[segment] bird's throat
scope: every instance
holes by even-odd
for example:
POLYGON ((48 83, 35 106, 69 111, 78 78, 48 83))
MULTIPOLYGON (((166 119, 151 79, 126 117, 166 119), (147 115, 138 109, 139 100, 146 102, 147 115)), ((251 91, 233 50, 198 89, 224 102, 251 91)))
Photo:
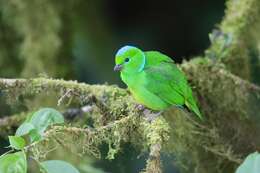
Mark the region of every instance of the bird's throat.
POLYGON ((125 84, 129 87, 132 87, 136 85, 136 81, 137 83, 140 78, 142 74, 142 72, 138 72, 129 74, 130 73, 121 72, 121 78, 125 84))

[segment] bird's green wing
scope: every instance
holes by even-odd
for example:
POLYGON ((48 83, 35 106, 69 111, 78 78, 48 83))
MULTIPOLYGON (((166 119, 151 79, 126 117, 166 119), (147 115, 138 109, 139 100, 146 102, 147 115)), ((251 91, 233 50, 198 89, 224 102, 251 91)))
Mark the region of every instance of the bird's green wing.
POLYGON ((173 78, 175 72, 171 66, 171 64, 165 62, 161 62, 160 64, 152 66, 147 67, 144 71, 145 73, 145 87, 151 92, 159 97, 164 101, 170 105, 181 105, 185 104, 185 99, 179 85, 177 80, 173 78))
POLYGON ((147 67, 160 64, 162 62, 170 62, 174 63, 174 61, 169 57, 168 56, 161 53, 157 51, 147 51, 146 53, 145 51, 146 63, 146 67, 147 67))
POLYGON ((188 84, 185 76, 182 71, 178 69, 178 68, 170 58, 158 52, 146 52, 147 65, 148 64, 144 70, 146 75, 146 88, 151 92, 155 94, 167 103, 175 105, 184 105, 184 104, 198 116, 201 118, 201 114, 196 104, 196 102, 192 95, 192 91, 188 84))

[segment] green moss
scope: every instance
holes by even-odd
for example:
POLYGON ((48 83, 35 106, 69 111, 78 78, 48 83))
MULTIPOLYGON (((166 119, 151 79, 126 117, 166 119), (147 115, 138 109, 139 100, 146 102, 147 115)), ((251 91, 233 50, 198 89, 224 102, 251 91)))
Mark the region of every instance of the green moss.
POLYGON ((5 137, 9 136, 7 135, 12 135, 14 132, 14 128, 18 127, 26 118, 28 114, 28 113, 23 112, 18 114, 17 114, 7 117, 1 118, 0 121, 0 127, 1 131, 0 132, 0 136, 5 137))
POLYGON ((176 163, 182 168, 182 172, 198 172, 202 173, 211 172, 233 172, 241 161, 242 157, 257 149, 253 146, 258 146, 260 142, 254 137, 259 136, 255 133, 260 130, 258 124, 260 117, 255 113, 260 111, 260 101, 258 97, 260 90, 259 88, 237 77, 226 71, 223 65, 213 61, 208 61, 208 63, 203 59, 197 59, 187 63, 182 64, 182 68, 186 73, 190 82, 193 87, 194 93, 199 101, 199 105, 205 118, 205 122, 200 122, 192 117, 183 115, 183 113, 169 112, 167 119, 171 127, 171 132, 168 150, 176 155, 176 163), (254 88, 254 91, 248 88, 254 88))
POLYGON ((260 22, 259 18, 260 14, 260 2, 257 0, 247 0, 233 1, 229 0, 227 3, 227 7, 225 16, 220 25, 218 30, 214 31, 210 36, 212 44, 208 50, 206 50, 206 55, 207 57, 219 60, 224 63, 231 72, 245 79, 252 80, 252 76, 250 60, 251 59, 250 50, 252 43, 259 44, 255 42, 259 42, 259 34, 252 34, 259 31, 259 26, 260 22))
POLYGON ((260 129, 259 123, 260 117, 256 116, 255 112, 260 112, 259 100, 260 90, 259 88, 233 75, 225 70, 223 64, 218 63, 208 59, 197 58, 180 66, 187 76, 194 91, 194 95, 198 98, 200 108, 205 118, 203 122, 190 115, 175 109, 166 111, 164 115, 160 117, 151 123, 147 122, 134 108, 134 100, 126 91, 115 86, 81 84, 74 81, 55 80, 43 78, 29 79, 31 80, 18 79, 10 80, 0 79, 0 89, 9 97, 19 97, 23 96, 44 94, 46 98, 50 94, 56 93, 54 105, 62 96, 64 105, 66 99, 72 99, 75 104, 80 105, 91 105, 94 109, 87 115, 92 117, 94 129, 70 127, 54 127, 48 131, 46 140, 32 147, 32 151, 37 159, 42 159, 48 155, 48 151, 61 147, 66 149, 77 155, 81 155, 90 154, 100 159, 101 155, 99 147, 103 144, 107 144, 108 150, 106 157, 108 159, 114 159, 120 152, 123 143, 129 142, 143 153, 149 151, 151 156, 147 161, 145 172, 161 171, 161 163, 160 156, 161 150, 169 153, 173 153, 176 157, 176 163, 181 167, 183 172, 196 172, 205 173, 209 170, 214 173, 220 170, 226 172, 232 172, 240 161, 242 157, 255 150, 255 146, 260 146, 260 141, 255 138, 256 134, 260 129), (64 96, 69 91, 68 95, 64 96))

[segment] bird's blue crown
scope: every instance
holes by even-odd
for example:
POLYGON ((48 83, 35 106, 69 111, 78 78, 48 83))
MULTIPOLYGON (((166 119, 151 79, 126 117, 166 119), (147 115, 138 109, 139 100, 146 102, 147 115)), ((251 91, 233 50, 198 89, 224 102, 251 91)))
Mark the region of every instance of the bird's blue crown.
POLYGON ((135 48, 137 47, 127 45, 125 46, 124 46, 117 51, 116 56, 121 56, 122 55, 127 51, 131 49, 135 48))

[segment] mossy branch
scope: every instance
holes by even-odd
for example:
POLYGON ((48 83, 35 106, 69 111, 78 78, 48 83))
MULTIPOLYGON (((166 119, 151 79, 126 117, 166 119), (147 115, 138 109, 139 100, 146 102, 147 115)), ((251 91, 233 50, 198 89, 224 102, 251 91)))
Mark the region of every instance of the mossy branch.
MULTIPOLYGON (((190 121, 183 114, 174 110, 170 110, 164 116, 167 121, 162 117, 150 124, 141 118, 139 113, 134 109, 134 102, 130 95, 126 91, 115 86, 81 84, 74 81, 67 81, 41 78, 31 79, 0 79, 0 88, 7 97, 17 98, 22 95, 37 95, 43 93, 47 96, 49 92, 54 92, 58 94, 57 101, 61 104, 67 99, 77 100, 80 105, 88 104, 95 107, 91 115, 94 119, 94 128, 98 129, 103 127, 109 127, 110 123, 127 120, 122 125, 114 124, 109 131, 104 131, 94 139, 90 139, 88 135, 78 139, 85 139, 82 146, 86 146, 79 152, 87 151, 99 157, 98 151, 94 146, 98 145, 101 141, 108 143, 109 147, 108 158, 114 158, 115 154, 120 150, 120 143, 127 141, 146 150, 150 149, 152 157, 148 159, 147 164, 146 172, 150 172, 157 169, 157 172, 161 170, 160 155, 152 153, 157 153, 168 138, 168 131, 172 132, 169 144, 170 152, 174 152, 178 158, 180 163, 186 165, 198 163, 196 169, 203 171, 207 166, 200 161, 206 158, 213 158, 221 164, 228 160, 228 163, 234 167, 242 158, 250 152, 256 150, 260 143, 255 137, 260 129, 259 125, 260 118, 259 111, 260 88, 257 86, 239 78, 226 71, 221 64, 217 64, 210 60, 198 58, 180 66, 185 72, 199 101, 200 107, 205 117, 205 121, 201 122, 194 120, 190 121), (94 142, 93 144, 88 144, 88 140, 94 142), (168 123, 172 128, 173 130, 169 130, 168 123), (185 158, 191 161, 186 163, 185 158), (139 130, 131 130, 136 127, 139 130), (129 136, 136 136, 132 138, 129 136)), ((61 142, 69 136, 76 137, 82 136, 82 133, 78 134, 78 128, 72 135, 68 135, 67 127, 62 132, 56 131, 54 139, 58 139, 53 143, 66 144, 70 144, 75 138, 67 140, 71 142, 61 142)), ((45 147, 54 146, 49 143, 45 147)), ((36 146, 37 154, 40 149, 36 146)), ((40 151, 48 151, 46 148, 40 151)))
POLYGON ((212 44, 206 52, 207 57, 219 60, 224 63, 231 72, 243 78, 248 80, 253 81, 252 77, 254 72, 252 67, 260 64, 260 62, 257 57, 251 55, 257 53, 259 56, 259 49, 256 47, 259 43, 259 36, 258 32, 260 28, 260 22, 259 18, 260 14, 260 0, 230 0, 226 2, 227 8, 225 12, 225 16, 219 26, 219 30, 214 30, 210 37, 212 44), (252 61, 257 61, 252 65, 252 61))
POLYGON ((26 119, 27 113, 20 113, 15 115, 9 116, 5 116, 2 118, 0 118, 0 135, 1 137, 5 137, 14 133, 14 130, 26 119))
MULTIPOLYGON (((46 139, 40 143, 31 147, 31 150, 34 154, 36 159, 40 159, 49 153, 45 151, 51 151, 58 146, 62 146, 69 149, 75 148, 77 150, 71 152, 78 154, 91 154, 98 158, 101 157, 98 148, 99 145, 106 142, 110 148, 107 154, 107 159, 113 159, 120 150, 122 143, 129 142, 136 146, 143 148, 143 151, 148 151, 151 147, 151 153, 155 152, 152 146, 156 143, 162 143, 168 140, 168 134, 169 128, 167 123, 162 117, 151 123, 147 122, 135 109, 135 105, 127 91, 113 86, 80 84, 72 81, 55 80, 40 78, 38 79, 0 79, 0 88, 6 97, 17 98, 20 96, 32 95, 36 95, 43 93, 47 94, 52 91, 56 92, 59 96, 56 98, 58 103, 62 103, 65 98, 72 98, 79 101, 79 104, 88 104, 94 107, 90 114, 95 122, 93 130, 71 127, 55 127, 46 133, 46 139)), ((146 172, 149 173, 153 170, 161 170, 160 164, 151 167, 149 163, 155 161, 149 159, 147 162, 147 167, 146 172)), ((160 162, 160 157, 157 157, 157 162, 160 162)))
POLYGON ((229 113, 231 112, 235 113, 237 117, 244 118, 249 116, 254 117, 256 113, 260 111, 259 101, 260 91, 260 87, 238 77, 234 75, 228 71, 220 64, 214 62, 210 60, 206 60, 202 58, 197 58, 189 62, 182 64, 181 66, 190 81, 195 88, 193 89, 197 95, 199 101, 203 112, 204 110, 206 115, 214 115, 218 114, 223 116, 225 113, 229 113))
POLYGON ((66 148, 66 149, 74 154, 81 156, 88 154, 100 159, 101 158, 101 154, 98 147, 103 143, 108 144, 109 148, 106 159, 114 159, 115 156, 121 148, 121 144, 125 142, 131 143, 136 146, 137 145, 142 146, 144 151, 149 150, 150 147, 150 156, 147 162, 147 166, 145 170, 146 173, 158 173, 162 172, 160 161, 161 143, 168 141, 168 131, 169 129, 166 122, 161 118, 156 119, 155 121, 151 123, 147 122, 144 118, 139 116, 130 115, 120 119, 101 127, 93 128, 81 128, 75 127, 55 126, 46 132, 44 140, 39 142, 34 143, 27 147, 26 146, 26 151, 31 151, 36 159, 39 160, 44 159, 49 153, 45 151, 52 151, 60 147, 66 148), (159 143, 154 144, 155 140, 159 143))

